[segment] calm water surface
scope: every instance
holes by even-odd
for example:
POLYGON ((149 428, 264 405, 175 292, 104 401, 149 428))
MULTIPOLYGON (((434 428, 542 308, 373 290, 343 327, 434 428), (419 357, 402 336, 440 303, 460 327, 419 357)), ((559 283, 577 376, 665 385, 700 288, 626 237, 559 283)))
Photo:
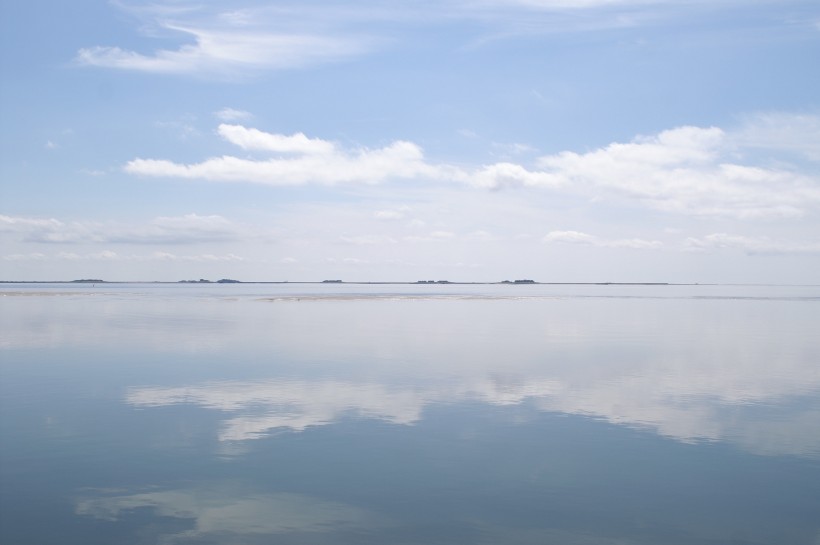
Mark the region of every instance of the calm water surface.
POLYGON ((0 539, 3 544, 704 544, 820 545, 820 287, 730 286, 633 286, 343 285, 4 284, 0 286, 0 539))

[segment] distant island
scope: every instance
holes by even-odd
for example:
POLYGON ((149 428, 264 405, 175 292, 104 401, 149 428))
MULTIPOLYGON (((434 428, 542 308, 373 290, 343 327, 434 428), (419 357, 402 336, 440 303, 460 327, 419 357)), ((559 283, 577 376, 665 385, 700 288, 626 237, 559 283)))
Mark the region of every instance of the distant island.
MULTIPOLYGON (((214 283, 210 280, 206 279, 200 279, 198 280, 181 280, 177 283, 214 283)), ((223 278, 215 282, 218 283, 242 283, 238 280, 230 279, 223 278)))
POLYGON ((148 283, 161 284, 182 283, 205 284, 236 284, 240 283, 249 284, 320 284, 318 283, 365 285, 428 285, 432 284, 467 285, 571 285, 626 286, 663 286, 676 285, 683 286, 736 285, 767 285, 765 284, 728 284, 706 283, 630 282, 574 282, 560 281, 542 282, 529 279, 523 279, 496 281, 460 281, 438 280, 396 281, 344 281, 339 279, 294 281, 282 280, 261 280, 243 281, 225 278, 215 281, 207 279, 170 281, 162 280, 132 280, 128 281, 85 278, 73 280, 0 280, 0 284, 66 284, 70 283, 81 284, 97 283, 114 284, 148 283))

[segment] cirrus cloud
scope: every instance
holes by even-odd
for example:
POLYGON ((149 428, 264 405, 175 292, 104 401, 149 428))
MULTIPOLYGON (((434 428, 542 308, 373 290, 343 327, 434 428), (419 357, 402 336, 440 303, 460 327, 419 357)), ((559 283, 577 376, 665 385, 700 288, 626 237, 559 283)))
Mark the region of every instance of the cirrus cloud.
POLYGON ((159 26, 164 30, 179 33, 193 39, 193 43, 185 43, 175 50, 162 49, 148 55, 114 46, 97 46, 79 49, 74 61, 80 65, 163 74, 176 74, 225 75, 248 71, 292 69, 324 61, 337 60, 362 53, 367 50, 366 40, 359 38, 303 33, 278 33, 238 26, 208 28, 161 22, 159 26))

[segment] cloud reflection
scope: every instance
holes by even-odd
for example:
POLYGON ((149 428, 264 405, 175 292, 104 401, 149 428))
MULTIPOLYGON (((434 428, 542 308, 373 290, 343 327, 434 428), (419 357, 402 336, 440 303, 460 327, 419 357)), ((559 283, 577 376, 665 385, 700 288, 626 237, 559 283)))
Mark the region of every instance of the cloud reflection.
POLYGON ((393 389, 379 384, 361 384, 338 381, 271 380, 258 382, 216 382, 177 388, 132 388, 125 397, 128 403, 135 406, 150 407, 187 403, 231 414, 224 421, 218 435, 220 441, 239 441, 259 438, 278 428, 301 432, 309 427, 335 423, 346 413, 354 413, 358 416, 377 419, 396 424, 411 424, 419 420, 423 407, 428 401, 423 394, 410 390, 393 389))
POLYGON ((254 537, 298 532, 327 533, 372 526, 377 523, 375 516, 363 509, 345 503, 322 500, 307 495, 288 493, 259 494, 240 489, 227 482, 216 486, 185 489, 159 490, 119 495, 104 491, 89 491, 75 502, 75 513, 107 521, 120 521, 139 509, 150 509, 155 516, 190 520, 190 529, 165 533, 159 526, 155 529, 163 533, 161 543, 206 543, 246 542, 254 537))
POLYGON ((789 410, 787 416, 765 404, 752 402, 728 403, 707 395, 690 396, 650 395, 652 377, 636 377, 622 381, 574 385, 557 377, 515 380, 488 377, 465 382, 413 388, 329 380, 314 381, 270 380, 255 382, 212 382, 180 388, 152 387, 132 388, 125 399, 132 406, 147 407, 190 404, 227 413, 217 434, 220 442, 237 442, 263 438, 279 431, 302 432, 311 427, 331 425, 347 417, 375 419, 397 425, 412 425, 422 420, 424 409, 430 405, 481 402, 497 406, 528 405, 536 410, 590 416, 614 423, 650 429, 664 436, 685 442, 710 441, 730 441, 759 454, 790 454, 812 456, 820 455, 820 437, 807 431, 820 427, 820 410, 811 406, 789 410))
MULTIPOLYGON (((6 297, 0 319, 0 344, 3 348, 58 347, 86 352, 86 346, 116 347, 121 368, 130 370, 137 385, 127 389, 126 402, 137 408, 188 404, 219 413, 220 424, 216 434, 224 451, 243 451, 241 444, 283 431, 298 432, 350 418, 369 418, 400 426, 419 423, 433 404, 480 403, 498 407, 516 405, 534 410, 589 416, 617 424, 644 428, 680 441, 727 441, 753 452, 820 457, 820 366, 820 339, 814 331, 818 319, 816 289, 728 287, 553 287, 513 288, 516 294, 529 293, 540 297, 513 299, 503 290, 499 299, 437 298, 403 295, 396 286, 366 289, 347 285, 312 288, 313 300, 299 300, 305 287, 260 288, 246 285, 230 300, 209 292, 209 297, 115 297, 113 293, 80 297, 6 297), (184 363, 187 373, 207 368, 207 373, 169 385, 151 374, 144 361, 184 363), (277 292, 286 299, 260 300, 277 292), (380 288, 391 297, 374 297, 380 288)), ((468 288, 447 287, 447 294, 469 295, 468 288)))

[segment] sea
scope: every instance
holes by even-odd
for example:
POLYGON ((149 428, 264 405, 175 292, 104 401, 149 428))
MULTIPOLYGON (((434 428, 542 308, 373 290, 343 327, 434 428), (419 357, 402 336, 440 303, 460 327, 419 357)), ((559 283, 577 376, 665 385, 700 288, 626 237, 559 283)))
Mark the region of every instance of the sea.
POLYGON ((0 283, 0 543, 11 545, 187 545, 192 544, 497 545, 820 545, 820 286, 503 284, 362 284, 332 283, 0 283))

